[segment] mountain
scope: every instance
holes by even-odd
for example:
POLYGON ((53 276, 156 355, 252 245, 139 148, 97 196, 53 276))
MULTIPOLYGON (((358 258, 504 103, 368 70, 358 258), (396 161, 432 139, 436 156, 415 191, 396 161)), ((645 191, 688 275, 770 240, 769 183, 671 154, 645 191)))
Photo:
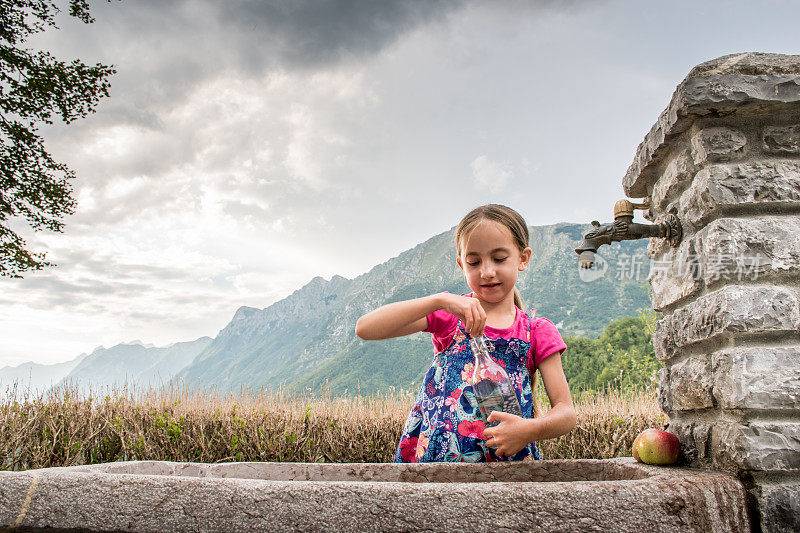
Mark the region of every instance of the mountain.
POLYGON ((15 367, 7 366, 0 368, 0 393, 4 393, 6 389, 15 385, 22 390, 26 390, 34 396, 44 392, 67 376, 73 368, 79 364, 88 354, 82 354, 73 360, 61 363, 47 365, 30 362, 23 363, 15 367))
MULTIPOLYGON (((347 390, 368 393, 392 387, 406 388, 418 383, 430 363, 432 348, 428 335, 420 334, 384 341, 362 341, 354 335, 355 323, 361 315, 384 304, 443 291, 458 293, 469 292, 455 260, 454 229, 450 229, 351 280, 335 275, 329 282, 318 276, 286 298, 264 309, 240 307, 230 322, 218 335, 176 378, 192 387, 215 387, 230 391, 243 385, 252 389, 283 387, 291 392, 328 386, 335 394, 347 390)), ((592 282, 582 282, 574 249, 590 226, 561 223, 556 225, 530 227, 533 255, 528 271, 517 283, 526 304, 557 324, 564 335, 599 336, 610 321, 635 314, 640 308, 651 308, 645 280, 649 271, 645 253, 648 240, 628 241, 601 248, 599 255, 608 262, 605 275, 592 282)))
POLYGON ((168 382, 183 368, 190 364, 193 359, 211 343, 211 337, 202 337, 194 341, 176 343, 163 347, 156 347, 150 344, 145 345, 140 341, 120 344, 107 349, 102 347, 96 349, 90 354, 82 359, 59 383, 69 383, 94 389, 116 385, 133 384, 144 386, 160 386, 168 382))

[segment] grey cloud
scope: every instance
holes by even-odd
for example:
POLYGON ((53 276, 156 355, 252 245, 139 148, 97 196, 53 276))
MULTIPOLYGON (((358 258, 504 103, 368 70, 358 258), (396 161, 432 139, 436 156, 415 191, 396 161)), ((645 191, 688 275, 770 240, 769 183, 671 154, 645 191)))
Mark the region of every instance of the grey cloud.
POLYGON ((134 118, 141 124, 152 123, 154 117, 146 111, 155 102, 169 103, 179 101, 185 91, 204 79, 228 70, 243 75, 259 74, 266 70, 308 68, 344 61, 356 61, 378 52, 418 25, 444 16, 465 4, 466 0, 332 0, 322 1, 304 0, 238 1, 188 0, 165 2, 161 0, 140 1, 93 5, 96 21, 91 30, 92 37, 85 37, 87 30, 80 23, 62 24, 61 36, 49 35, 39 41, 43 43, 57 42, 71 55, 99 59, 119 66, 112 84, 112 94, 136 92, 130 107, 114 106, 107 111, 121 118, 134 118))
POLYGON ((20 295, 20 301, 33 308, 48 309, 55 307, 81 309, 85 312, 108 311, 107 306, 114 306, 114 298, 139 298, 147 294, 159 294, 163 292, 163 287, 158 287, 165 282, 179 282, 192 279, 192 274, 181 268, 170 268, 139 264, 128 264, 115 261, 111 255, 98 250, 92 250, 72 248, 54 250, 51 259, 58 265, 56 271, 46 271, 39 275, 27 277, 8 287, 8 293, 20 295), (87 278, 80 272, 93 272, 100 273, 104 279, 87 278), (97 305, 99 301, 110 302, 97 305))
MULTIPOLYGON (((54 259, 63 265, 58 271, 73 272, 77 269, 85 271, 103 273, 107 274, 114 279, 140 279, 172 281, 190 279, 191 275, 181 268, 170 268, 134 263, 120 263, 109 253, 96 250, 89 250, 81 248, 71 248, 69 249, 59 249, 54 259)), ((125 287, 140 290, 148 289, 146 285, 135 285, 127 284, 125 287)), ((50 283, 59 283, 59 281, 48 278, 50 283)))
POLYGON ((112 283, 92 279, 80 278, 70 281, 53 277, 31 278, 27 284, 30 290, 39 291, 43 294, 55 294, 86 297, 115 294, 121 296, 140 294, 149 288, 147 284, 116 281, 112 283))
POLYGON ((185 102, 188 94, 208 80, 223 76, 239 79, 259 76, 266 71, 288 71, 359 60, 376 53, 419 24, 440 18, 463 4, 464 0, 391 0, 267 1, 241 0, 221 2, 217 0, 139 0, 128 2, 98 3, 92 7, 97 21, 89 28, 66 17, 59 30, 44 33, 32 44, 54 50, 59 57, 80 57, 89 62, 98 61, 114 64, 118 70, 111 80, 111 97, 101 101, 97 115, 66 128, 51 128, 48 137, 54 142, 70 146, 77 142, 87 142, 98 127, 120 125, 132 126, 166 134, 163 142, 144 147, 148 156, 117 160, 110 169, 91 168, 98 184, 111 172, 127 175, 163 173, 191 157, 198 150, 191 142, 176 145, 176 131, 165 131, 161 117, 185 102))
MULTIPOLYGON (((66 54, 117 64, 118 73, 112 80, 111 98, 102 101, 98 114, 64 128, 52 129, 48 136, 60 154, 69 154, 77 144, 89 145, 100 128, 121 125, 151 132, 138 138, 136 148, 114 157, 73 156, 71 165, 79 174, 79 183, 93 186, 102 201, 111 177, 146 177, 146 185, 129 192, 117 203, 101 202, 93 211, 79 205, 79 213, 70 222, 77 232, 101 222, 105 226, 154 210, 167 209, 180 198, 183 209, 197 209, 198 184, 167 182, 163 176, 193 163, 212 142, 218 151, 215 156, 202 162, 203 171, 222 171, 237 167, 237 158, 254 152, 253 139, 268 139, 275 144, 276 162, 260 171, 266 175, 255 181, 282 181, 280 188, 258 184, 248 187, 226 184, 228 190, 240 188, 275 205, 292 195, 285 169, 278 168, 286 152, 285 123, 280 120, 285 109, 270 108, 271 115, 252 118, 247 127, 207 130, 205 121, 214 123, 218 117, 197 115, 182 122, 171 119, 168 114, 186 103, 186 96, 206 81, 223 75, 238 79, 256 76, 268 70, 302 70, 361 60, 379 52, 416 27, 445 17, 468 4, 469 0, 390 0, 266 1, 242 0, 221 2, 214 0, 139 1, 93 5, 97 21, 88 31, 82 24, 62 25, 66 38, 60 42, 66 54), (207 132, 219 134, 210 141, 207 132)), ((229 205, 230 214, 261 215, 250 207, 229 205)), ((506 9, 520 9, 528 3, 505 2, 506 9)), ((551 1, 531 3, 543 7, 557 5, 551 1)))
POLYGON ((330 0, 322 2, 311 0, 265 2, 249 0, 248 1, 217 3, 222 20, 240 30, 238 50, 242 64, 253 68, 263 67, 265 61, 274 60, 282 65, 297 66, 314 66, 344 59, 356 59, 379 51, 410 29, 427 20, 435 19, 464 4, 461 0, 440 1, 420 0, 330 0), (267 52, 260 45, 265 36, 273 48, 267 52))
POLYGON ((81 309, 88 312, 107 311, 107 305, 98 305, 95 299, 113 296, 123 297, 127 296, 134 297, 139 296, 150 287, 140 283, 117 282, 111 283, 96 280, 78 279, 73 281, 52 277, 32 277, 25 280, 24 289, 20 294, 25 296, 24 301, 25 305, 34 309, 50 310, 56 308, 71 309, 81 309))
POLYGON ((104 202, 102 206, 97 206, 92 209, 83 209, 79 202, 77 214, 67 220, 69 234, 74 237, 96 235, 100 227, 112 227, 135 217, 147 219, 144 215, 150 214, 155 218, 160 211, 168 209, 166 202, 156 202, 157 195, 153 194, 149 195, 143 194, 141 195, 128 195, 124 200, 112 204, 104 202), (137 203, 132 199, 137 196, 144 198, 144 202, 137 203))
MULTIPOLYGON (((102 115, 93 119, 97 125, 121 123, 155 129, 160 128, 159 114, 183 100, 186 94, 203 81, 220 75, 255 76, 269 70, 294 70, 362 60, 381 51, 415 28, 442 19, 470 4, 475 4, 474 0, 176 0, 138 0, 127 2, 98 3, 92 6, 96 21, 90 28, 65 18, 59 31, 46 32, 33 43, 48 49, 53 48, 63 57, 82 57, 88 62, 99 61, 116 64, 118 71, 112 80, 111 99, 101 102, 102 115)), ((565 8, 586 4, 585 0, 562 2, 551 0, 529 1, 508 0, 496 3, 496 8, 521 13, 530 10, 565 8)))
MULTIPOLYGON (((169 285, 192 280, 192 273, 183 269, 173 269, 159 268, 142 265, 122 265, 108 262, 101 271, 109 278, 103 280, 84 278, 74 272, 74 265, 62 264, 59 275, 30 276, 8 290, 12 302, 22 303, 29 308, 43 310, 62 309, 89 315, 122 313, 129 316, 131 310, 120 306, 121 301, 141 302, 145 300, 168 303, 172 305, 204 305, 211 299, 217 303, 220 297, 194 293, 190 297, 181 292, 169 295, 169 285), (17 301, 15 295, 20 295, 17 301)), ((160 318, 170 313, 171 309, 165 309, 160 318)))
POLYGON ((128 318, 134 321, 149 322, 153 322, 162 321, 166 318, 163 313, 153 313, 141 312, 136 311, 128 314, 128 318))

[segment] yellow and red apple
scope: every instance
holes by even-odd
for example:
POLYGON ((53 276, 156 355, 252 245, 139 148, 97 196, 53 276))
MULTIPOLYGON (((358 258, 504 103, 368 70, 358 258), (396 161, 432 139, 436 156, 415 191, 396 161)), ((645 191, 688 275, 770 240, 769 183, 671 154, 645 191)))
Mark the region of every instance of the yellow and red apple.
POLYGON ((635 459, 640 462, 656 465, 668 465, 673 464, 677 461, 680 454, 680 444, 678 439, 673 433, 657 429, 651 428, 645 430, 635 439, 632 452, 635 459))

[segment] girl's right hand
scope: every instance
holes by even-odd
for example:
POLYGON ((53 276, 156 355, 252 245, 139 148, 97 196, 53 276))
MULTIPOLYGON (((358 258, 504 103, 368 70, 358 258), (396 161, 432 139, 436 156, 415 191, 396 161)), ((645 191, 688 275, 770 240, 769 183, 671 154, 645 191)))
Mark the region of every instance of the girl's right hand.
POLYGON ((442 293, 443 303, 442 309, 462 319, 466 331, 473 337, 478 337, 482 335, 485 327, 486 319, 486 314, 477 298, 458 295, 447 293, 442 293))

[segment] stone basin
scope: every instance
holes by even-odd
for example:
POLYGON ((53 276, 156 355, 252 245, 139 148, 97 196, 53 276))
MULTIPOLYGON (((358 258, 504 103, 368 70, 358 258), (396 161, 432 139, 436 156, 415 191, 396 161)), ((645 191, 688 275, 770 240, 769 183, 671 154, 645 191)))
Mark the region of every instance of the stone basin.
POLYGON ((600 460, 551 460, 517 463, 437 464, 185 463, 150 461, 128 462, 0 473, 0 527, 20 531, 215 531, 260 530, 343 531, 598 531, 750 531, 743 485, 733 476, 720 472, 674 467, 656 467, 639 464, 631 458, 600 460))

